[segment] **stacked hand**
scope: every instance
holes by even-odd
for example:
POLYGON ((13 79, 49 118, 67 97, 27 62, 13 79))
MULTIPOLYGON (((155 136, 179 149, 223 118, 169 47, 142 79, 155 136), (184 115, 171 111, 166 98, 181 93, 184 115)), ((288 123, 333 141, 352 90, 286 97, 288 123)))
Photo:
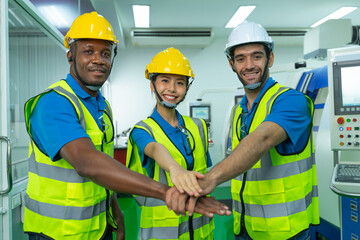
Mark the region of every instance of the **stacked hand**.
POLYGON ((169 210, 173 210, 176 214, 181 214, 184 216, 187 210, 190 217, 194 212, 210 217, 214 217, 214 214, 223 215, 231 215, 231 211, 230 211, 228 206, 217 201, 216 201, 214 197, 199 197, 201 198, 191 197, 185 193, 181 193, 175 186, 167 191, 166 196, 166 203, 169 209, 169 210))
POLYGON ((184 193, 185 192, 190 196, 200 197, 201 192, 202 194, 202 190, 200 187, 198 183, 198 179, 200 179, 204 178, 204 175, 198 172, 194 171, 188 171, 177 164, 173 164, 169 169, 169 172, 172 183, 174 184, 180 193, 184 193))

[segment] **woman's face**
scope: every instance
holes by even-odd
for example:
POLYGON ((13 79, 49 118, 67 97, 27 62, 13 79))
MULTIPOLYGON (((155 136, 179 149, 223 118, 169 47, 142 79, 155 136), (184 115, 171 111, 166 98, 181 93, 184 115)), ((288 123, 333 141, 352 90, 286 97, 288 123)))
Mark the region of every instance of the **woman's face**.
MULTIPOLYGON (((158 75, 157 75, 154 83, 157 91, 160 96, 163 100, 164 101, 171 104, 177 104, 181 101, 182 101, 187 91, 187 77, 182 75, 170 74, 160 74, 158 75)), ((152 84, 151 85, 151 89, 154 93, 155 90, 152 84)), ((159 101, 159 99, 156 100, 159 101)))

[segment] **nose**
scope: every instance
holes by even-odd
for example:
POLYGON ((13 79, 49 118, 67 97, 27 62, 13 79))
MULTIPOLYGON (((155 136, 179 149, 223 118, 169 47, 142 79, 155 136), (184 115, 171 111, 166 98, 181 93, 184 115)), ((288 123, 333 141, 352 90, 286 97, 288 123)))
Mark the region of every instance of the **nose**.
POLYGON ((104 64, 104 59, 101 55, 101 53, 97 52, 95 52, 93 56, 92 62, 95 63, 100 64, 104 64))
POLYGON ((253 58, 248 58, 250 57, 246 58, 245 63, 246 70, 247 69, 253 69, 254 65, 254 63, 252 59, 253 58))
POLYGON ((169 89, 171 92, 175 92, 176 86, 176 82, 175 81, 171 81, 169 85, 169 89))

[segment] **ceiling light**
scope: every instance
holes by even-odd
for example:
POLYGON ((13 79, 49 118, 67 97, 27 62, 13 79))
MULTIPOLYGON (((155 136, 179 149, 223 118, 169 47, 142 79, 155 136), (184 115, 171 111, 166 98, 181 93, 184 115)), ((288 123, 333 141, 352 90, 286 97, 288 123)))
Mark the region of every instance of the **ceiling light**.
POLYGON ((135 27, 140 28, 149 28, 149 6, 143 5, 133 5, 133 13, 134 17, 135 27))
POLYGON ((225 28, 232 28, 236 27, 236 26, 244 21, 251 13, 256 7, 257 6, 242 6, 238 8, 238 9, 226 25, 225 28))
POLYGON ((357 9, 357 7, 343 7, 341 8, 340 8, 334 12, 322 19, 310 26, 311 28, 315 28, 317 26, 330 19, 338 19, 348 14, 357 9))

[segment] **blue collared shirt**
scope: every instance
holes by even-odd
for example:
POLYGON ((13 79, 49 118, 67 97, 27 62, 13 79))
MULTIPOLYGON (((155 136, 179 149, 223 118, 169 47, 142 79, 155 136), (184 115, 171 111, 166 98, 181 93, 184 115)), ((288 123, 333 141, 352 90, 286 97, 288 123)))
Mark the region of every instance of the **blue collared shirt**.
MULTIPOLYGON (((192 169, 194 160, 192 154, 188 155, 186 153, 184 143, 186 136, 179 129, 172 126, 158 113, 156 107, 151 116, 161 127, 165 133, 180 151, 185 158, 187 162, 190 169, 192 169)), ((139 150, 139 154, 142 161, 143 167, 147 169, 149 176, 152 177, 152 169, 154 165, 154 160, 149 158, 144 154, 144 150, 147 144, 151 142, 156 142, 156 140, 152 137, 150 135, 147 131, 138 128, 134 128, 130 136, 135 144, 136 144, 139 150)), ((180 113, 176 109, 176 114, 180 125, 184 125, 183 119, 180 113)), ((210 167, 212 164, 209 152, 207 152, 207 167, 210 167)))
MULTIPOLYGON (((59 152, 64 145, 76 139, 85 137, 89 138, 89 136, 80 124, 74 108, 70 101, 65 97, 53 91, 51 91, 40 98, 35 107, 30 117, 31 127, 30 131, 37 146, 54 161, 61 159, 59 152)), ((72 76, 68 73, 66 81, 74 92, 89 111, 97 123, 100 129, 102 129, 102 122, 101 120, 106 103, 103 97, 99 91, 96 97, 93 97, 84 90, 81 87, 72 76)))
MULTIPOLYGON (((269 114, 264 121, 270 121, 275 123, 282 127, 288 135, 288 139, 276 146, 276 147, 280 154, 289 154, 296 153, 302 150, 307 142, 311 127, 311 115, 305 95, 298 91, 292 89, 292 90, 287 91, 276 98, 269 114)), ((255 100, 250 110, 247 107, 247 100, 246 94, 240 103, 240 105, 243 109, 244 114, 242 118, 242 126, 245 122, 245 132, 249 132, 250 124, 260 100, 265 93, 275 82, 272 78, 269 78, 264 85, 264 86, 260 93, 255 100)))

